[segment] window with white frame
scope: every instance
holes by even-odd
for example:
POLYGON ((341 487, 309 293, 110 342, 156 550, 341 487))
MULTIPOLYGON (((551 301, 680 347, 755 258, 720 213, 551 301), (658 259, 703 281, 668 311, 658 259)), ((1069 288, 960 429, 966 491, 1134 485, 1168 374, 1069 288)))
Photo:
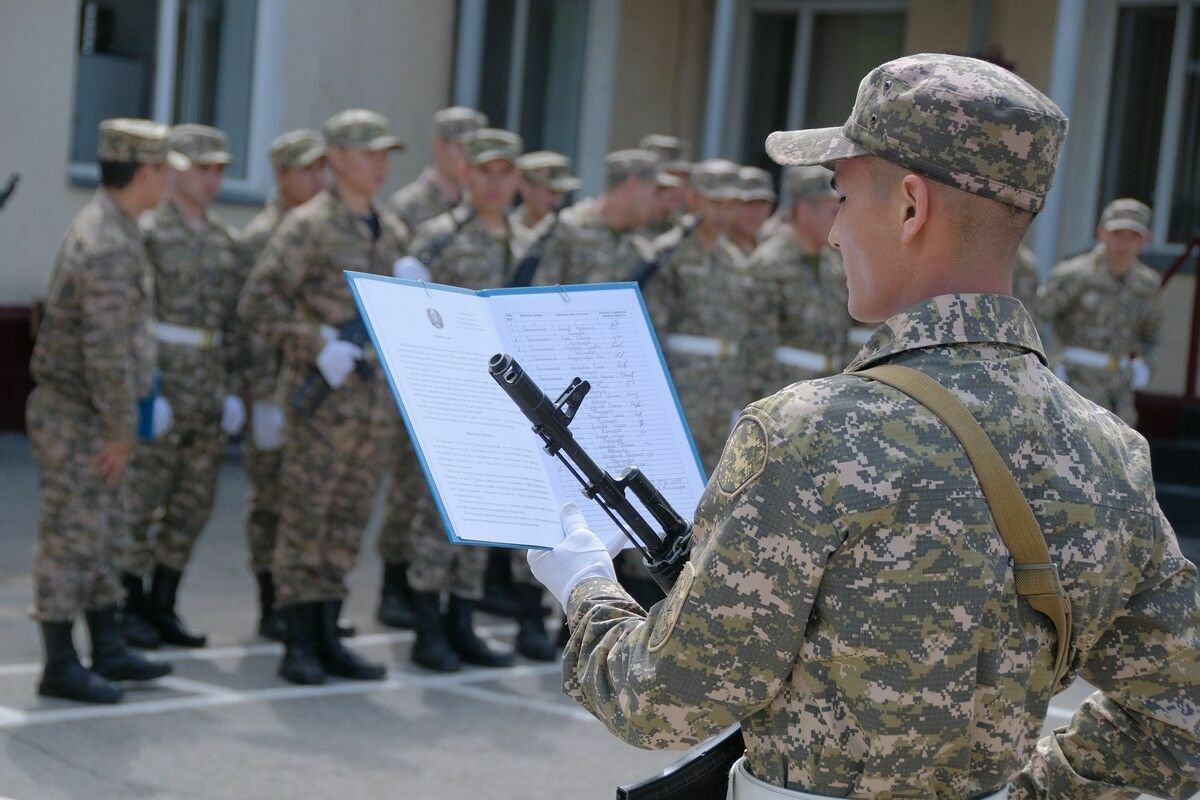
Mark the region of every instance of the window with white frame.
POLYGON ((1115 47, 1097 215, 1102 207, 1116 197, 1134 197, 1151 205, 1155 213, 1151 242, 1159 247, 1185 242, 1200 235, 1200 1, 1168 3, 1123 3, 1117 13, 1115 47))
POLYGON ((192 122, 215 126, 226 132, 234 164, 227 169, 226 187, 236 193, 261 194, 263 169, 255 169, 256 145, 253 121, 256 62, 259 39, 259 0, 83 0, 79 4, 80 17, 73 127, 70 156, 74 177, 88 179, 95 176, 97 125, 102 119, 119 116, 145 117, 169 124, 192 122))

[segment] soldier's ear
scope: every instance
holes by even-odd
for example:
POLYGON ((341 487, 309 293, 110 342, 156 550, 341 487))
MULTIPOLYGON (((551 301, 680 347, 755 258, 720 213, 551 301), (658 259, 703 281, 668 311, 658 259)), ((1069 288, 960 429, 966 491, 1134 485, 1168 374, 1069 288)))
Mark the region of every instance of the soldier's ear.
POLYGON ((931 188, 926 178, 910 173, 901 178, 899 194, 900 207, 896 211, 902 215, 900 234, 902 243, 910 244, 924 228, 929 218, 931 197, 931 188))

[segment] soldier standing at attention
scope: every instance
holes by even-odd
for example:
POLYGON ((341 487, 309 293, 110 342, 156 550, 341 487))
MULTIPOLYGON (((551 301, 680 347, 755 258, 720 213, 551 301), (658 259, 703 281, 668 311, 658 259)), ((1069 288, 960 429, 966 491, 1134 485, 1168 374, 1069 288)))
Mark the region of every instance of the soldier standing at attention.
POLYGON ((783 219, 788 223, 760 245, 750 258, 751 287, 749 304, 756 310, 756 326, 763 331, 762 362, 773 367, 754 388, 759 398, 793 382, 835 374, 842 366, 848 331, 852 321, 847 312, 847 292, 840 251, 828 245, 828 237, 839 208, 838 198, 830 183, 833 173, 821 166, 790 167, 785 174, 789 206, 783 219))
POLYGON ((554 213, 564 195, 578 190, 582 185, 582 181, 570 173, 570 160, 564 155, 550 151, 535 151, 521 156, 516 164, 521 174, 519 189, 521 204, 509 216, 510 226, 527 242, 532 241, 536 229, 554 213))
POLYGON ((460 202, 461 196, 460 178, 463 164, 462 137, 469 132, 488 125, 488 116, 471 108, 455 106, 440 110, 433 115, 431 134, 431 162, 415 180, 401 188, 388 199, 386 207, 397 216, 413 231, 428 220, 450 210, 460 202))
MULTIPOLYGON (((487 549, 452 544, 443 531, 423 476, 414 470, 401 476, 413 485, 399 494, 400 498, 417 498, 410 513, 412 560, 407 569, 417 636, 411 659, 421 667, 440 672, 457 671, 463 662, 488 667, 511 666, 513 655, 492 650, 473 630, 473 612, 482 595, 487 549), (440 595, 445 590, 449 595, 447 611, 442 615, 440 595)), ((428 266, 435 282, 476 290, 503 286, 521 247, 506 217, 521 177, 516 162, 524 145, 520 136, 505 130, 485 128, 468 133, 462 140, 465 163, 461 177, 467 195, 464 204, 427 222, 414 236, 411 250, 423 252, 432 241, 450 237, 428 266), (464 214, 474 213, 463 225, 464 214)), ((397 508, 394 494, 387 515, 397 519, 404 509, 397 508)))
POLYGON ((271 568, 279 607, 287 628, 286 651, 278 674, 297 684, 322 684, 328 675, 361 680, 382 680, 385 668, 365 661, 339 642, 337 621, 346 592, 345 578, 356 560, 393 429, 397 422, 394 402, 372 351, 340 337, 340 327, 359 318, 343 273, 346 269, 388 276, 404 252, 408 231, 396 215, 376 207, 373 200, 386 180, 389 154, 404 145, 388 132, 388 119, 372 111, 351 108, 328 119, 322 129, 334 185, 285 217, 257 262, 242 292, 238 315, 284 352, 277 396, 287 399, 322 380, 330 393, 304 408, 286 405, 280 483, 280 518, 271 568))
POLYGON ((1056 265, 1039 294, 1042 320, 1051 326, 1059 347, 1060 375, 1078 392, 1132 424, 1137 420, 1133 392, 1149 383, 1161 331, 1161 308, 1158 296, 1160 276, 1137 258, 1149 239, 1151 210, 1135 199, 1117 199, 1104 208, 1097 230, 1098 245, 1091 251, 1056 265))
POLYGON ((245 421, 235 308, 242 281, 236 231, 211 212, 226 166, 232 162, 223 132, 204 125, 184 124, 170 129, 171 147, 191 159, 189 168, 176 172, 166 199, 142 221, 155 289, 155 317, 151 328, 156 339, 163 394, 174 408, 175 426, 164 438, 137 444, 131 466, 131 556, 124 579, 128 593, 126 616, 147 619, 163 643, 186 647, 204 647, 206 636, 189 631, 176 612, 177 592, 194 546, 212 511, 226 436, 239 433, 245 421), (151 575, 149 598, 142 598, 142 580, 151 575))
POLYGON ((661 181, 658 193, 661 219, 646 226, 646 233, 652 238, 667 232, 672 226, 678 223, 686 210, 685 200, 691 166, 689 161, 691 146, 687 140, 663 134, 650 134, 640 139, 639 148, 651 151, 657 156, 660 176, 671 176, 675 181, 661 181))
MULTIPOLYGON (((282 618, 275 609, 275 591, 270 569, 281 510, 279 503, 279 479, 284 418, 283 401, 276 393, 282 353, 276 347, 243 326, 242 332, 244 401, 250 409, 251 436, 243 439, 245 468, 251 487, 245 523, 251 568, 258 582, 260 607, 259 635, 282 642, 285 631, 282 618)), ((277 192, 264 209, 247 223, 242 232, 243 268, 246 276, 287 213, 305 203, 321 191, 325 184, 325 148, 320 133, 314 130, 301 129, 284 133, 271 144, 269 151, 277 192)))
POLYGON ((693 745, 740 721, 747 751, 731 772, 730 797, 1029 798, 1188 797, 1200 787, 1200 583, 1155 499, 1147 443, 1117 418, 1053 377, 1029 315, 1010 293, 1016 248, 1048 191, 1068 121, 1048 98, 1002 67, 960 56, 921 53, 884 64, 866 76, 844 127, 771 134, 767 152, 783 165, 833 163, 841 205, 829 242, 843 252, 852 315, 880 324, 867 347, 842 375, 797 383, 745 409, 696 511, 692 553, 667 599, 646 612, 619 588, 603 544, 569 508, 563 511, 570 532, 562 546, 530 556, 534 571, 565 604, 572 635, 563 661, 564 689, 628 743, 655 750, 693 745), (900 363, 930 396, 942 391, 981 427, 971 450, 994 448, 978 475, 949 425, 909 394, 888 384, 900 363), (1065 727, 1037 741, 1051 698, 1078 676, 1096 688, 1065 727), (985 498, 980 482, 1011 482, 1008 497, 985 498), (873 381, 856 370, 888 365, 873 381))
POLYGON ((118 573, 125 527, 126 470, 140 427, 161 434, 170 423, 166 402, 158 402, 158 425, 139 424, 139 400, 151 395, 156 348, 150 330, 154 299, 149 265, 136 218, 159 202, 167 181, 168 161, 181 169, 188 163, 181 154, 169 152, 166 127, 145 120, 111 119, 100 123, 98 153, 101 187, 71 223, 57 257, 30 366, 37 385, 27 401, 27 429, 39 475, 40 518, 33 560, 34 617, 40 624, 46 658, 38 694, 95 703, 116 703, 124 694, 116 681, 153 679, 170 673, 171 665, 150 663, 128 650, 117 628, 116 609, 123 595, 118 573), (72 640, 74 620, 84 614, 93 644, 90 670, 81 665, 72 640))
POLYGON ((735 205, 730 222, 729 234, 732 241, 745 256, 750 257, 758 243, 758 235, 762 227, 771 216, 776 198, 771 175, 766 171, 756 167, 745 166, 739 169, 739 185, 740 195, 735 205))

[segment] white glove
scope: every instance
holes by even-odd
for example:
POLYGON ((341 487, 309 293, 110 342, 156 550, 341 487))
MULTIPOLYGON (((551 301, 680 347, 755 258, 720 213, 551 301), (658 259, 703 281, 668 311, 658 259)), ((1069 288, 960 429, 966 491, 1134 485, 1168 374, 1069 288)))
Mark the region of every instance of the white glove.
POLYGON ((363 350, 358 346, 343 340, 335 340, 327 343, 318 355, 316 362, 322 375, 331 387, 338 388, 344 383, 354 368, 356 361, 362 358, 363 350))
POLYGON ((427 281, 431 279, 431 274, 426 265, 414 256, 404 256, 396 261, 393 266, 393 276, 397 278, 406 279, 416 281, 423 280, 427 281))
POLYGON ((1132 379, 1131 384, 1133 389, 1138 390, 1142 389, 1148 384, 1151 372, 1149 366, 1145 360, 1140 357, 1135 357, 1130 364, 1132 375, 1132 379))
POLYGON ((151 421, 151 437, 156 440, 168 432, 173 424, 173 412, 170 403, 161 395, 154 399, 151 421))
POLYGON ((246 420, 246 410, 243 402, 238 396, 228 395, 224 398, 220 426, 221 430, 231 437, 241 432, 246 420))
POLYGON ((261 451, 268 452, 279 450, 282 445, 282 431, 284 423, 284 412, 281 406, 275 403, 267 401, 258 401, 253 403, 252 409, 251 426, 252 437, 255 447, 261 451))
POLYGON ((587 526, 582 514, 574 503, 568 503, 559 511, 566 538, 551 550, 545 551, 530 550, 527 554, 527 561, 534 575, 555 597, 565 607, 572 590, 582 581, 591 578, 604 578, 617 581, 609 548, 587 526))

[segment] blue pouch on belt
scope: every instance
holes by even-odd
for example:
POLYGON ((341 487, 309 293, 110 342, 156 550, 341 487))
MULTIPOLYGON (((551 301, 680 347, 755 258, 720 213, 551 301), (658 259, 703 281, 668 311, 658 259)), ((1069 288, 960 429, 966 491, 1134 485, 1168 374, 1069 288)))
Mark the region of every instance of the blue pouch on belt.
POLYGON ((160 393, 160 372, 156 369, 153 374, 149 393, 138 401, 138 419, 137 434, 140 440, 149 442, 153 440, 153 414, 155 402, 160 393))

